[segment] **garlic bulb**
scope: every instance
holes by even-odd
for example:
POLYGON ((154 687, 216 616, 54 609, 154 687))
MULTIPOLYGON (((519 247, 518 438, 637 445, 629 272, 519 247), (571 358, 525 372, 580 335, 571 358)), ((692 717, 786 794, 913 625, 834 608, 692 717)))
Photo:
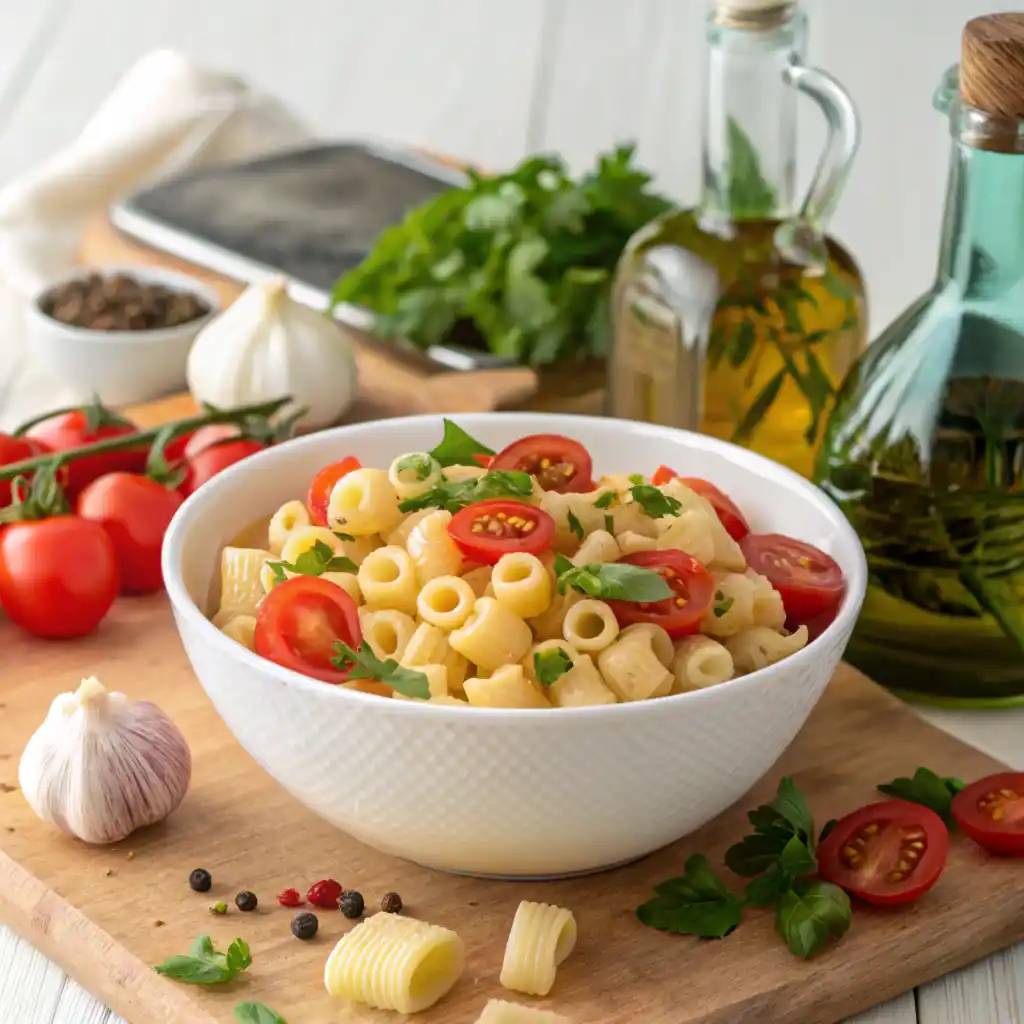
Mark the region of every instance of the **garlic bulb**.
POLYGON ((187 373, 188 387, 196 400, 224 408, 291 395, 296 405, 309 409, 297 425, 305 429, 317 429, 336 422, 355 398, 357 379, 353 349, 337 323, 322 314, 289 298, 284 280, 250 286, 228 309, 215 318, 197 334, 188 358, 187 373))
POLYGON ((133 701, 122 693, 110 692, 95 678, 86 678, 75 693, 62 693, 53 700, 46 719, 29 741, 19 763, 19 783, 27 801, 40 818, 92 845, 117 842, 137 829, 163 820, 183 801, 191 776, 191 755, 185 739, 169 717, 155 705, 146 701, 133 701))

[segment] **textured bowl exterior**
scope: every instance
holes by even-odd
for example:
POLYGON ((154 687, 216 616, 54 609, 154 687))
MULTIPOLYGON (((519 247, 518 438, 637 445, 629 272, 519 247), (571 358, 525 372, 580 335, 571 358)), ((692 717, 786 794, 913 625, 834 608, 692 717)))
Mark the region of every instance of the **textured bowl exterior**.
POLYGON ((836 622, 807 649, 773 667, 704 691, 634 704, 548 711, 458 708, 394 701, 325 685, 269 663, 222 635, 205 617, 219 549, 249 523, 270 514, 284 501, 301 494, 317 468, 352 452, 367 465, 386 466, 396 454, 430 447, 440 435, 439 417, 416 417, 357 425, 302 438, 236 465, 206 485, 179 510, 164 544, 164 573, 180 634, 196 675, 232 733, 261 766, 315 813, 379 850, 445 870, 510 877, 563 875, 599 869, 643 856, 695 830, 743 796, 787 748, 819 699, 842 655, 863 598, 867 573, 859 542, 840 512, 814 487, 782 467, 725 443, 671 429, 598 418, 524 414, 480 414, 457 417, 461 426, 495 448, 525 433, 564 433, 583 441, 595 455, 596 471, 652 472, 661 463, 712 480, 735 498, 759 532, 785 532, 819 546, 836 558, 847 576, 848 592, 836 622))

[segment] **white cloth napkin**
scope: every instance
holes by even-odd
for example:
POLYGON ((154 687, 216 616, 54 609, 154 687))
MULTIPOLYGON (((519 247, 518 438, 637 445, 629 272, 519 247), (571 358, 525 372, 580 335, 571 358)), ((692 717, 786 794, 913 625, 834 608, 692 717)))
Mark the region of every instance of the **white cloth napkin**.
POLYGON ((0 429, 7 429, 45 410, 89 399, 70 385, 56 382, 34 362, 24 316, 26 304, 54 275, 76 263, 83 230, 90 218, 138 187, 184 169, 254 157, 309 142, 314 136, 305 124, 276 99, 258 93, 237 77, 201 68, 179 53, 162 50, 146 55, 127 72, 71 145, 25 176, 0 189, 0 429))

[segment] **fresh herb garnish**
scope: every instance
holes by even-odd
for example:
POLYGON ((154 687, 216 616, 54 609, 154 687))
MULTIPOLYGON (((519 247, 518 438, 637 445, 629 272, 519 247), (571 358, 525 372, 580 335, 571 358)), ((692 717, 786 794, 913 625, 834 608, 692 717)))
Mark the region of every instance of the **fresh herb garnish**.
POLYGON ((713 612, 716 618, 720 618, 726 614, 732 607, 735 601, 734 597, 726 597, 721 590, 716 590, 714 597, 714 601, 713 612))
POLYGON ((617 494, 613 491, 606 491, 597 498, 594 502, 594 507, 601 509, 606 509, 612 506, 617 500, 617 494))
POLYGON ((673 596, 673 591, 657 572, 625 563, 589 564, 577 567, 563 555, 557 555, 555 567, 559 592, 564 594, 569 587, 594 598, 619 600, 640 603, 658 602, 673 596))
POLYGON ((460 481, 443 481, 426 493, 400 502, 399 511, 410 512, 429 507, 437 507, 453 513, 468 505, 488 499, 507 498, 521 500, 533 496, 533 479, 527 472, 491 470, 478 477, 460 481))
POLYGON ((351 542, 355 540, 355 538, 353 535, 338 531, 332 531, 335 537, 342 541, 351 542))
POLYGON ((630 474, 628 478, 631 484, 635 486, 643 485, 645 482, 645 477, 641 474, 630 474))
POLYGON ((343 641, 336 641, 334 645, 335 654, 331 659, 332 665, 343 670, 348 670, 350 679, 354 680, 363 679, 376 681, 389 686, 405 696, 422 699, 430 699, 429 678, 423 673, 400 666, 395 659, 380 660, 365 641, 357 652, 343 641))
POLYGON ((412 473, 417 481, 425 481, 435 470, 440 468, 438 463, 431 455, 424 453, 413 453, 405 456, 396 463, 395 470, 399 477, 405 473, 412 473))
POLYGON ((585 535, 584 527, 570 509, 567 514, 567 522, 569 530, 580 540, 582 541, 585 535))
POLYGON ((558 681, 561 677, 573 667, 573 662, 563 648, 552 648, 542 652, 534 652, 533 661, 535 673, 538 682, 542 687, 547 687, 558 681))
POLYGON ((493 455, 494 451, 473 438, 453 421, 446 418, 442 421, 444 431, 442 441, 429 454, 443 467, 458 465, 476 465, 475 455, 493 455))
POLYGON ((264 1003, 250 1002, 244 1002, 236 1005, 234 1009, 234 1016, 237 1024, 287 1024, 286 1019, 264 1003))
POLYGON ((194 984, 217 984, 229 981, 251 965, 252 961, 248 944, 237 937, 230 945, 226 953, 215 951, 210 935, 201 935, 191 944, 188 954, 171 956, 161 964, 154 967, 156 973, 184 982, 194 984))
POLYGON ((949 826, 955 823, 950 810, 952 799, 964 788, 965 783, 959 779, 948 777, 941 777, 927 768, 919 767, 911 778, 899 777, 888 783, 878 785, 878 790, 887 795, 925 806, 939 815, 949 826))
POLYGON ((604 516, 604 528, 607 533, 614 535, 614 517, 609 514, 604 516))
POLYGON ((743 902, 728 891, 702 855, 693 855, 685 863, 683 876, 665 881, 655 887, 656 896, 636 909, 637 917, 646 925, 660 930, 706 938, 723 938, 738 926, 742 918, 743 902))
MULTIPOLYGON (((743 877, 752 877, 768 871, 772 865, 780 861, 791 839, 797 838, 813 856, 814 842, 814 828, 813 819, 802 795, 791 778, 785 776, 779 783, 777 795, 772 801, 749 812, 747 817, 755 830, 725 852, 725 861, 730 870, 743 877)), ((791 852, 787 864, 795 863, 791 852)))
POLYGON ((815 879, 795 886, 782 895, 776 914, 776 928, 793 953, 805 959, 812 957, 832 940, 841 938, 851 926, 852 913, 849 897, 843 890, 834 884, 815 879))
POLYGON ((652 518, 661 518, 667 516, 679 516, 682 505, 680 501, 664 493, 658 488, 648 484, 641 483, 631 487, 630 492, 635 502, 641 506, 646 515, 652 518))
POLYGON ((337 556, 328 544, 318 539, 312 547, 304 551, 291 563, 284 561, 273 561, 268 563, 273 573, 276 582, 280 583, 286 581, 288 571, 294 575, 320 576, 327 572, 339 572, 356 573, 359 569, 352 560, 344 556, 337 556))

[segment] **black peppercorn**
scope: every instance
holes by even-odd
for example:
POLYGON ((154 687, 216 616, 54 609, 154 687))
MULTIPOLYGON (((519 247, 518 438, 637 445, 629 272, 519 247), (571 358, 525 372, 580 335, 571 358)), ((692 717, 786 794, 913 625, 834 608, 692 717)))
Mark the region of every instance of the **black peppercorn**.
POLYGON ((297 938, 303 940, 310 940, 316 935, 318 928, 318 919, 315 914, 308 912, 296 914, 292 920, 291 927, 293 935, 297 938))
POLYGON ((364 898, 360 892, 353 890, 344 892, 340 900, 339 906, 344 916, 350 919, 357 919, 364 913, 364 898))
POLYGON ((189 884, 192 890, 196 892, 205 892, 209 891, 212 885, 212 877, 209 871, 201 868, 196 868, 190 873, 189 880, 189 884))
POLYGON ((254 911, 258 904, 258 900, 255 894, 250 891, 244 891, 237 894, 235 898, 235 903, 239 910, 245 912, 254 911))
POLYGON ((398 893, 392 892, 388 892, 383 898, 381 902, 381 907, 384 912, 396 914, 401 912, 403 905, 402 899, 398 893))

